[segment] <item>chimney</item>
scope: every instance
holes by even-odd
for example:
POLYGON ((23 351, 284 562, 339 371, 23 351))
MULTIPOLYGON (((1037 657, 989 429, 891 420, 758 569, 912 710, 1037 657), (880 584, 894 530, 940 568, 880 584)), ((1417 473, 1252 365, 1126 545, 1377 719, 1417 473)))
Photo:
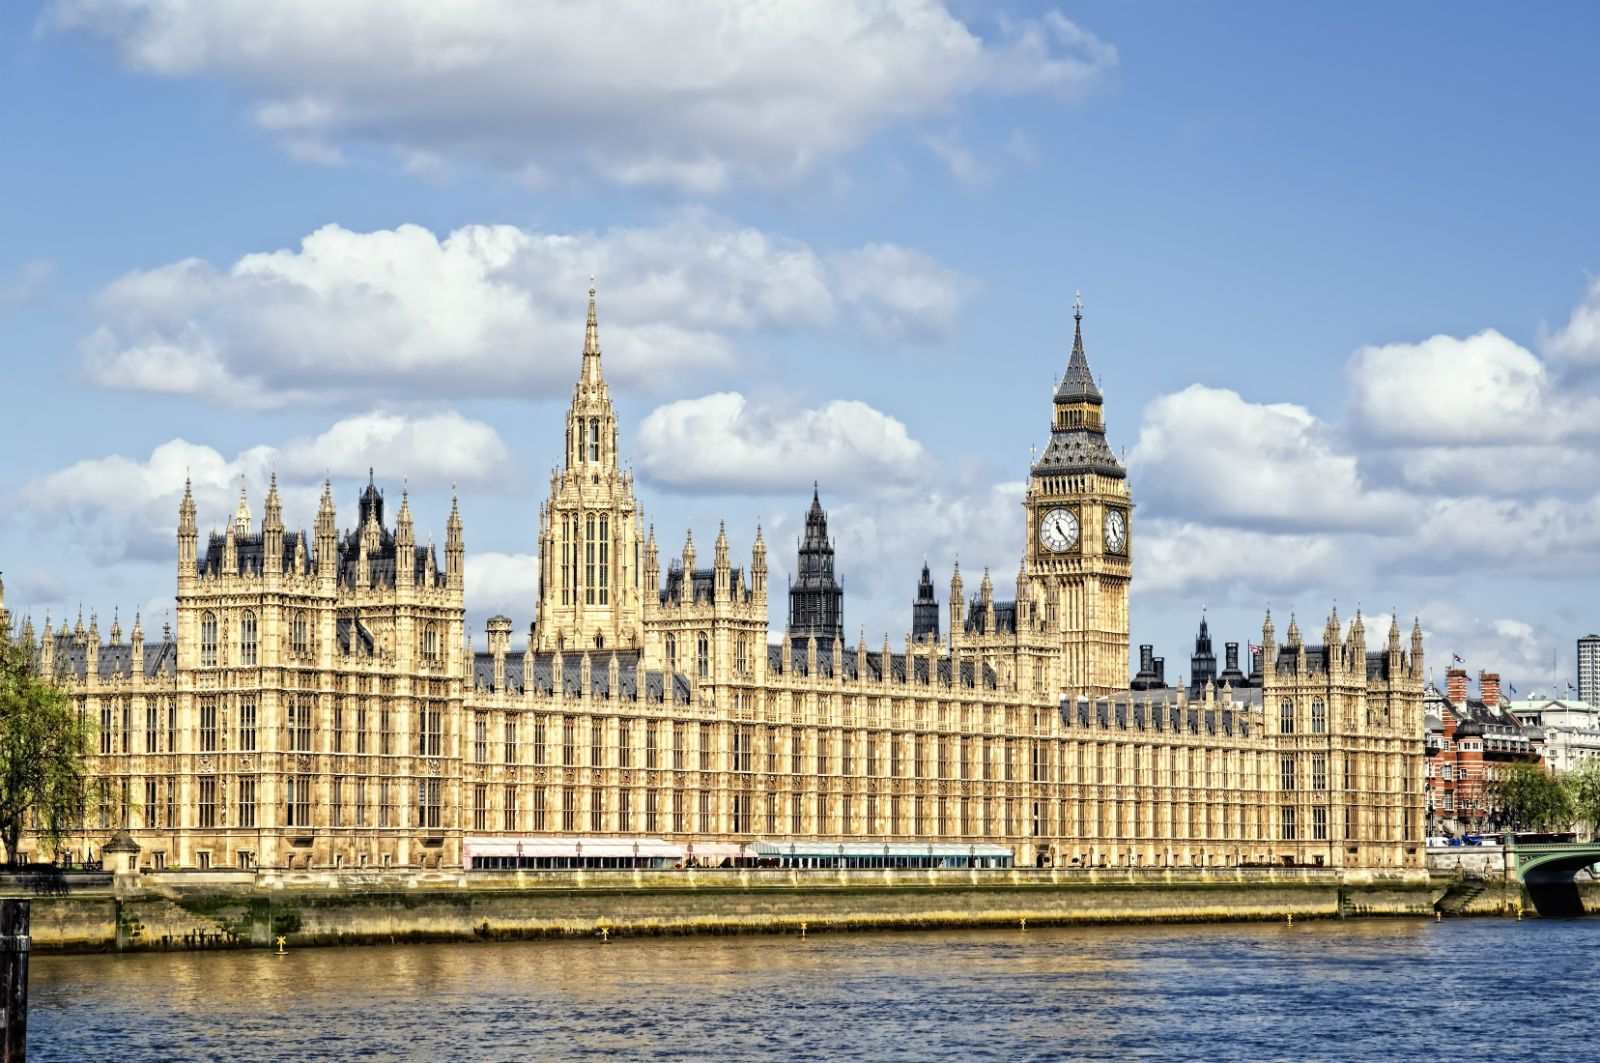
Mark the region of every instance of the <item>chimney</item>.
POLYGON ((1239 670, 1239 644, 1236 642, 1229 642, 1225 644, 1225 671, 1235 672, 1239 670))
POLYGON ((1165 687, 1164 657, 1155 657, 1153 660, 1154 670, 1159 683, 1165 687))
POLYGON ((1140 663, 1139 672, 1142 674, 1152 674, 1154 670, 1153 644, 1143 644, 1139 646, 1140 652, 1140 663))
POLYGON ((1468 692, 1468 676, 1465 669, 1452 667, 1447 672, 1447 686, 1446 695, 1449 701, 1454 704, 1461 704, 1467 700, 1468 692))
POLYGON ((1494 706, 1500 704, 1501 696, 1499 674, 1480 671, 1479 678, 1480 697, 1486 706, 1494 706))

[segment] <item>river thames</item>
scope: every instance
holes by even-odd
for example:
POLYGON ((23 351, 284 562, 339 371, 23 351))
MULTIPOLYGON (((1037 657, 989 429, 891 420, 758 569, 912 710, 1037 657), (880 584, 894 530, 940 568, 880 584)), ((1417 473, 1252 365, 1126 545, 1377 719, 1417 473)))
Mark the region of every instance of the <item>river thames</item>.
POLYGON ((1600 1057, 1590 1001, 1600 975, 1600 920, 1476 920, 1433 922, 1403 920, 1260 925, 1133 927, 776 937, 645 939, 302 949, 280 957, 264 951, 34 957, 29 1035, 31 1060, 498 1060, 642 1058, 949 1060, 988 1059, 1289 1060, 1580 1060, 1600 1057))

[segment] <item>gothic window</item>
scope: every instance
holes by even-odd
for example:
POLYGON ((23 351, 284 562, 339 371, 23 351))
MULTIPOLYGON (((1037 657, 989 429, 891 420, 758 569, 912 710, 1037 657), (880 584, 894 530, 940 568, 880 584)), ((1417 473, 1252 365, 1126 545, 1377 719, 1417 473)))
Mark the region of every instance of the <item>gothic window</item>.
POLYGON ((217 663, 218 635, 218 623, 214 613, 207 611, 202 615, 200 625, 201 667, 214 667, 217 663))
POLYGON ((504 739, 503 743, 504 763, 509 764, 515 764, 517 760, 517 722, 515 718, 508 716, 504 722, 504 739))
POLYGON ((665 642, 665 650, 666 662, 669 670, 675 670, 677 662, 677 644, 675 635, 667 634, 665 642))
POLYGON ((1312 733, 1319 734, 1325 733, 1327 728, 1327 715, 1325 705, 1322 699, 1318 698, 1313 700, 1311 707, 1311 725, 1312 733))
POLYGON ((746 672, 748 665, 748 644, 747 639, 741 636, 735 641, 735 671, 741 674, 746 672))
POLYGON ((570 518, 564 516, 562 520, 561 545, 561 601, 563 605, 570 604, 569 597, 571 591, 572 537, 571 522, 570 518))
POLYGON ((704 632, 700 632, 697 638, 697 673, 700 678, 706 678, 710 675, 709 642, 708 635, 704 632))
POLYGON ((239 703, 239 747, 241 751, 254 751, 256 747, 256 705, 254 697, 242 697, 239 703))
POLYGON ((256 665, 258 657, 258 622, 255 612, 246 610, 241 619, 241 664, 248 667, 256 665))
POLYGON ((480 783, 474 785, 473 800, 474 829, 480 832, 486 831, 488 827, 488 788, 486 784, 480 783))
POLYGON ((480 712, 475 714, 474 727, 474 759, 476 763, 482 764, 487 762, 488 752, 488 731, 486 714, 480 712))
POLYGON ((200 711, 200 751, 205 752, 213 752, 217 750, 217 704, 215 695, 209 695, 201 698, 200 711))
POLYGON ((211 828, 216 826, 216 799, 217 781, 214 775, 199 777, 198 820, 197 826, 204 828, 211 828))
POLYGON ((442 817, 441 780, 433 778, 420 780, 418 784, 419 806, 418 826, 426 828, 440 828, 442 817))
POLYGON ((508 784, 504 788, 503 813, 503 829, 508 832, 516 831, 517 809, 516 785, 508 784))
POLYGON ((589 425, 589 455, 591 461, 600 461, 600 444, 599 440, 600 426, 598 419, 591 421, 589 425))
POLYGON ((1292 700, 1285 698, 1280 705, 1280 734, 1294 734, 1294 708, 1292 700))
POLYGON ((436 624, 430 623, 425 626, 423 637, 423 658, 430 663, 437 663, 439 654, 438 634, 436 624))
POLYGON ((585 604, 596 604, 596 523, 594 515, 589 515, 585 523, 585 604))
POLYGON ((291 649, 294 654, 303 655, 309 653, 309 628, 307 614, 302 610, 295 613, 291 622, 291 649))
POLYGON ((607 515, 601 515, 599 519, 599 535, 598 550, 599 554, 598 573, 598 582, 599 604, 608 604, 609 598, 609 519, 607 515))
POLYGON ((1281 811, 1281 840, 1292 841, 1296 839, 1296 809, 1292 806, 1282 806, 1281 811))
POLYGON ((1280 788, 1285 791, 1293 791, 1296 785, 1295 772, 1295 762, 1293 756, 1285 755, 1280 758, 1280 788))
POLYGON ((1317 754, 1312 757, 1312 779, 1311 786, 1313 790, 1321 791, 1327 789, 1327 760, 1325 755, 1317 754))

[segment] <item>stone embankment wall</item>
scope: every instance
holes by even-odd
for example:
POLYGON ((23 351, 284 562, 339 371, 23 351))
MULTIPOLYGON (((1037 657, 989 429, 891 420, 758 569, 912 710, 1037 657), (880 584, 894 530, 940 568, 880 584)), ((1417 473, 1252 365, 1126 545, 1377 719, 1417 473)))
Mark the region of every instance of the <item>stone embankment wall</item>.
POLYGON ((1335 873, 1287 874, 1253 880, 1228 871, 1201 875, 1016 872, 642 872, 536 873, 345 880, 336 887, 318 882, 280 883, 274 888, 178 875, 144 875, 137 888, 36 898, 33 919, 34 946, 42 951, 270 946, 281 935, 289 945, 518 938, 598 934, 644 935, 721 933, 819 932, 870 929, 1133 923, 1201 922, 1428 915, 1446 886, 1421 876, 1344 880, 1335 873))

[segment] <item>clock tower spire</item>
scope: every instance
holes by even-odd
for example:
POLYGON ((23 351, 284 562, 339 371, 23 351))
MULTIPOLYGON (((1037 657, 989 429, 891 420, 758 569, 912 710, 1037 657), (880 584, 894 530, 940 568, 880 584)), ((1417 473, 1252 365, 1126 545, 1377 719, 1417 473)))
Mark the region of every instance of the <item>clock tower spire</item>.
POLYGON ((1131 503, 1124 468, 1107 443, 1101 390, 1090 369, 1083 344, 1081 295, 1074 303, 1075 334, 1067 368, 1054 393, 1049 443, 1032 468, 1024 504, 1029 526, 1023 571, 1042 602, 1042 627, 1059 649, 1061 687, 1067 693, 1097 696, 1128 688, 1128 595, 1131 576, 1131 503))

